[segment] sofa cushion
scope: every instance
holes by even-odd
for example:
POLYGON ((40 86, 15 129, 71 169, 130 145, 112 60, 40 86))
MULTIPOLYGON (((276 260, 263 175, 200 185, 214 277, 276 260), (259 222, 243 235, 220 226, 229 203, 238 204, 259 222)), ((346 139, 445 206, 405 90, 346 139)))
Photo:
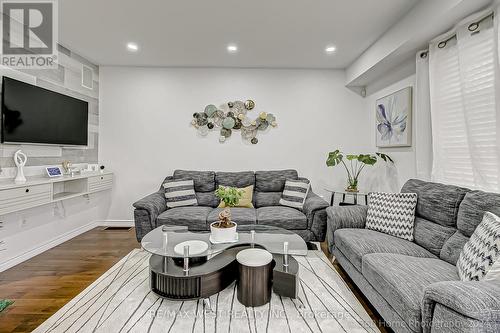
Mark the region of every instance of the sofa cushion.
POLYGON ((298 179, 298 174, 296 170, 276 170, 274 171, 257 171, 255 174, 255 182, 256 186, 255 190, 259 192, 281 192, 283 191, 286 179, 290 179, 294 180, 298 179))
POLYGON ((437 258, 432 253, 420 246, 412 242, 403 239, 368 229, 340 229, 335 231, 334 238, 334 242, 338 250, 343 253, 356 268, 361 272, 362 263, 362 259, 364 255, 372 253, 385 253, 400 254, 418 257, 437 258))
POLYGON ((416 210, 416 216, 420 217, 441 225, 446 226, 456 227, 457 216, 459 207, 465 195, 470 190, 455 186, 423 181, 414 179, 411 179, 406 182, 401 191, 407 193, 417 193, 418 199, 416 210))
POLYGON ((469 237, 465 236, 461 232, 457 230, 446 242, 443 247, 440 253, 439 257, 443 260, 451 264, 456 265, 460 254, 463 248, 469 239, 469 237))
POLYGON ((216 182, 217 186, 221 185, 222 186, 228 186, 240 188, 246 187, 255 184, 255 175, 253 171, 245 171, 241 172, 217 172, 215 178, 216 176, 216 182))
POLYGON ((279 205, 279 202, 281 198, 282 192, 256 192, 258 191, 254 192, 254 205, 256 208, 263 207, 271 206, 275 206, 279 205))
POLYGON ((189 207, 178 207, 169 209, 164 212, 158 216, 157 221, 158 225, 166 225, 187 226, 189 230, 197 231, 206 230, 208 229, 206 223, 207 217, 212 210, 212 207, 192 206, 189 207))
POLYGON ((173 175, 174 179, 193 179, 194 181, 195 192, 206 192, 215 191, 216 186, 215 185, 215 172, 211 171, 195 171, 179 170, 175 170, 173 175))
POLYGON ((267 225, 279 227, 290 230, 296 229, 297 230, 303 229, 307 229, 307 219, 304 213, 296 209, 288 207, 280 206, 270 206, 256 209, 257 215, 257 224, 263 225, 267 225))
POLYGON ((481 191, 470 191, 465 196, 460 205, 457 220, 457 227, 459 230, 450 237, 445 243, 440 253, 440 258, 452 264, 456 264, 459 256, 465 244, 476 228, 482 220, 485 211, 490 211, 496 215, 500 215, 500 194, 483 192, 481 191))
POLYGON ((465 195, 464 199, 460 205, 458 213, 457 227, 465 236, 470 237, 474 232, 476 228, 481 222, 486 211, 490 212, 500 217, 500 194, 494 193, 489 193, 481 191, 471 191, 465 195))
POLYGON ((219 202, 219 200, 215 195, 214 191, 209 191, 211 192, 196 192, 196 196, 198 203, 199 206, 205 206, 214 208, 218 206, 219 202))
POLYGON ((420 217, 416 217, 414 225, 414 242, 428 250, 435 255, 439 256, 442 250, 444 245, 457 230, 453 227, 443 226, 420 217))
MULTIPOLYGON (((235 207, 230 209, 231 211, 231 220, 239 225, 256 224, 256 210, 253 208, 245 208, 235 207)), ((224 208, 214 208, 208 215, 207 220, 207 224, 210 225, 210 223, 214 222, 219 220, 218 215, 224 208)))
POLYGON ((375 288, 411 328, 421 322, 421 304, 425 288, 431 284, 436 282, 449 281, 458 281, 458 276, 456 267, 437 258, 421 258, 397 254, 368 254, 363 257, 362 268, 362 273, 369 283, 375 288))

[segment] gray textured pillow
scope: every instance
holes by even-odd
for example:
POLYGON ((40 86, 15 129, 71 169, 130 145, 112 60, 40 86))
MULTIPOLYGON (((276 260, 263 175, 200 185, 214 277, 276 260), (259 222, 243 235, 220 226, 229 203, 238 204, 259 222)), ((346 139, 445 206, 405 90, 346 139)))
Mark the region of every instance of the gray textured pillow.
POLYGON ((481 223, 477 227, 469 240, 465 245, 460 254, 457 264, 458 273, 462 281, 478 281, 482 280, 493 266, 496 261, 500 260, 500 218, 491 212, 486 212, 481 223))
POLYGON ((417 193, 379 193, 375 192, 368 195, 369 200, 366 224, 366 228, 384 233, 410 241, 414 241, 414 230, 415 210, 417 203, 417 193))

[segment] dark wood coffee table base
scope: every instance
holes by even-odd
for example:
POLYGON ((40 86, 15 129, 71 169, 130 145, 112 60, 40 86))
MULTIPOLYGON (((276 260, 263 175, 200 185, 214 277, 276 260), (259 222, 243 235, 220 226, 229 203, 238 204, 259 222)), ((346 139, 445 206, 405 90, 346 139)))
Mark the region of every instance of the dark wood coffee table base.
MULTIPOLYGON (((156 294, 161 297, 174 300, 182 300, 205 299, 225 289, 239 277, 236 255, 239 251, 251 247, 249 244, 228 249, 206 261, 201 260, 201 263, 197 263, 190 264, 189 272, 185 272, 178 259, 174 259, 157 255, 152 255, 150 259, 150 282, 151 290, 156 294)), ((288 267, 283 267, 283 255, 273 255, 273 272, 272 270, 273 289, 276 294, 287 297, 296 298, 298 290, 298 263, 292 256, 288 256, 288 267)))

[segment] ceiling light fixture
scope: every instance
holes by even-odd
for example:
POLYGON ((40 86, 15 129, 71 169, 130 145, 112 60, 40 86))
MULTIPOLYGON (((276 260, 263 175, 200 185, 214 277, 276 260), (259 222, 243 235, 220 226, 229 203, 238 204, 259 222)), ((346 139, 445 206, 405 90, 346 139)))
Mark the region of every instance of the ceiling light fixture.
POLYGON ((235 53, 239 50, 238 49, 237 45, 233 44, 231 44, 227 46, 227 51, 230 53, 235 53))
POLYGON ((328 54, 331 54, 335 52, 336 51, 336 47, 334 46, 328 46, 325 48, 325 52, 328 54))
POLYGON ((137 44, 132 42, 128 42, 130 43, 127 43, 127 49, 132 52, 137 52, 139 48, 137 44))

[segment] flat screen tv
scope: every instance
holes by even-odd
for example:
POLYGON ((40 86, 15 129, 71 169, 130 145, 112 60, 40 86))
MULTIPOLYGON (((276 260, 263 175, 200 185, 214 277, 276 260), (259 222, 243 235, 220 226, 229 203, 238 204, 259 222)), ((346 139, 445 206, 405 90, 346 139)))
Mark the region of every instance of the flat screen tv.
POLYGON ((68 146, 86 146, 88 141, 88 103, 84 101, 7 77, 3 76, 2 80, 1 131, 1 143, 24 144, 40 144, 68 146))

